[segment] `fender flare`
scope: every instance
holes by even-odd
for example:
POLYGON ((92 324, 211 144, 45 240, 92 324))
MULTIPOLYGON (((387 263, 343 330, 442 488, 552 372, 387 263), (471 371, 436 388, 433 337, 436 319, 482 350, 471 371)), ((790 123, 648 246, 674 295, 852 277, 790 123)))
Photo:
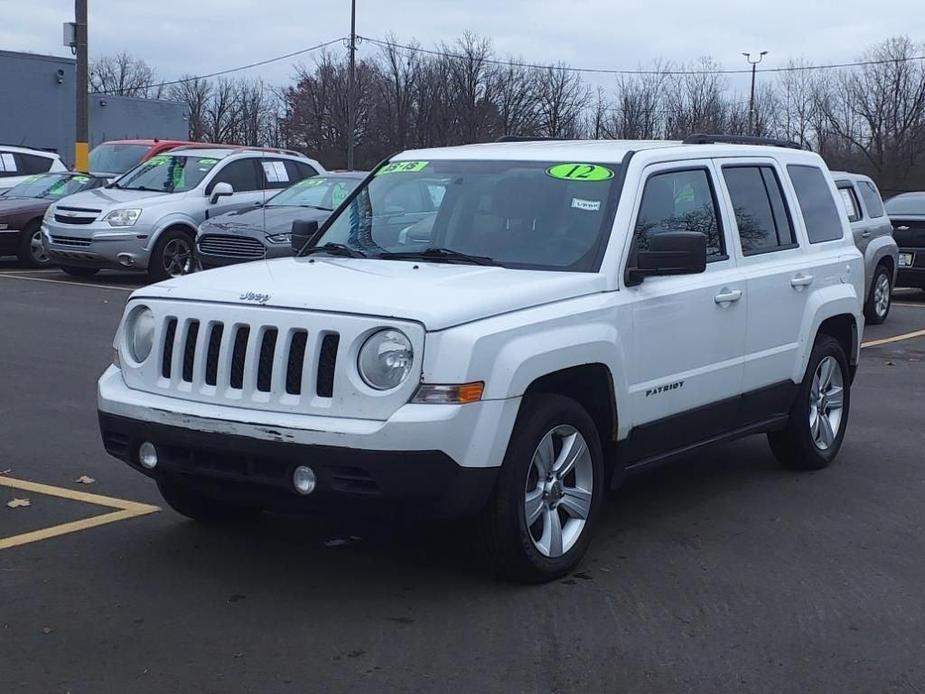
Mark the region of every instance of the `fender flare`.
POLYGON ((175 227, 184 227, 188 229, 192 235, 194 240, 198 229, 198 225, 195 220, 188 216, 180 214, 173 214, 160 220, 154 226, 155 230, 150 234, 145 247, 149 254, 153 249, 159 238, 167 229, 175 227))

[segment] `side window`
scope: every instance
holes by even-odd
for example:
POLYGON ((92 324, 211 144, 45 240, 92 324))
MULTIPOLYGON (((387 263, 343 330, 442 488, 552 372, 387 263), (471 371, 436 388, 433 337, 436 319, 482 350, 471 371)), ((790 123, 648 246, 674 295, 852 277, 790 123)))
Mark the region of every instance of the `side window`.
POLYGON ((843 238, 843 230, 834 199, 831 194, 825 174, 818 167, 809 165, 788 165, 787 169, 795 190, 810 243, 819 243, 843 238))
POLYGON ((45 173, 49 171, 53 162, 51 158, 25 154, 16 154, 19 165, 20 173, 29 175, 36 174, 45 173))
POLYGON ((743 254, 750 255, 795 247, 793 230, 779 181, 772 166, 729 166, 723 168, 723 176, 732 201, 743 254))
POLYGON ((726 254, 722 231, 719 225, 715 193, 708 171, 704 169, 692 169, 654 174, 647 179, 634 231, 636 248, 647 249, 649 237, 656 234, 674 231, 692 231, 703 233, 707 238, 707 261, 722 259, 726 254))
POLYGON ((272 190, 277 190, 286 188, 296 181, 300 179, 293 175, 293 170, 286 165, 290 162, 279 159, 261 159, 260 164, 266 188, 272 190))
POLYGON ((319 173, 313 167, 303 162, 294 161, 290 160, 286 160, 286 166, 290 173, 290 178, 294 181, 302 180, 316 175, 319 173))
POLYGON ((859 203, 851 185, 839 186, 839 192, 843 201, 849 221, 854 222, 860 220, 862 216, 859 203))
POLYGON ((0 152, 0 177, 8 177, 21 175, 14 154, 7 152, 0 152))
POLYGON ((210 183, 207 192, 211 191, 218 182, 226 182, 230 184, 236 193, 260 190, 262 186, 258 177, 254 159, 243 159, 231 162, 222 168, 210 183))
POLYGON ((875 218, 882 217, 885 213, 881 197, 876 187, 869 182, 861 180, 857 185, 866 206, 870 217, 875 218))

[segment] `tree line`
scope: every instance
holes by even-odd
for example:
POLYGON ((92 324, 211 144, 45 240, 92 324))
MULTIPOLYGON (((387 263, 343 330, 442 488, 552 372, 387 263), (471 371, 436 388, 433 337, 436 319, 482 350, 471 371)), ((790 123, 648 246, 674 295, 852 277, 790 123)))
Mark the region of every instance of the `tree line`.
MULTIPOLYGON (((441 44, 427 53, 382 42, 356 63, 356 164, 363 169, 402 149, 491 141, 505 134, 560 138, 679 139, 695 132, 749 134, 749 96, 732 89, 728 78, 709 57, 684 66, 659 60, 640 74, 613 77, 610 86, 594 86, 564 63, 546 67, 521 66, 515 59, 500 60, 489 39, 467 33, 452 44, 441 44)), ((886 194, 925 188, 925 61, 919 59, 925 48, 906 37, 894 37, 877 44, 859 56, 860 67, 821 70, 806 62, 790 62, 786 71, 759 74, 754 117, 754 134, 790 140, 820 153, 831 167, 871 174, 886 194)), ((161 84, 153 68, 126 54, 101 58, 91 64, 91 89, 96 92, 178 100, 186 105, 190 140, 286 147, 304 151, 333 169, 346 167, 348 108, 348 64, 345 56, 325 51, 310 65, 296 65, 293 84, 277 89, 258 79, 224 77, 212 80, 186 76, 174 84, 161 84)))

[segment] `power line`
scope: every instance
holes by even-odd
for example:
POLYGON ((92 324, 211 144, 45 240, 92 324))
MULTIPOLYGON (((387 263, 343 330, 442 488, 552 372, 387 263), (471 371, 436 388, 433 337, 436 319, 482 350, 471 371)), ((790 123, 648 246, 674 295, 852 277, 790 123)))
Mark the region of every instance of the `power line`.
MULTIPOLYGON (((564 69, 568 71, 582 73, 620 75, 681 76, 689 75, 720 74, 734 75, 739 74, 751 74, 751 69, 668 70, 616 69, 576 67, 565 65, 554 65, 529 63, 487 58, 480 59, 485 63, 508 67, 548 70, 564 69)), ((925 55, 903 58, 862 61, 821 65, 805 65, 757 69, 759 73, 799 72, 869 66, 892 63, 901 63, 925 60, 925 55)), ((381 47, 402 49, 411 52, 455 59, 465 60, 468 56, 430 49, 362 36, 363 40, 381 47)))
POLYGON ((241 66, 218 71, 211 73, 184 78, 150 85, 148 88, 156 88, 189 82, 201 79, 206 79, 250 69, 318 50, 343 41, 348 37, 339 37, 329 41, 307 48, 298 50, 293 52, 241 66))

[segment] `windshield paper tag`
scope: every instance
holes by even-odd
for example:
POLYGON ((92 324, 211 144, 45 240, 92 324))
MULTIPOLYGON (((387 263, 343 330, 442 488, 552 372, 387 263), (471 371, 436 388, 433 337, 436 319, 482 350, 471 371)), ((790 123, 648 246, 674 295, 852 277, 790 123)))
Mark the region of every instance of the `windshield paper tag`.
POLYGON ((391 163, 383 167, 376 172, 376 175, 380 175, 394 173, 405 173, 420 172, 428 166, 429 162, 425 161, 401 161, 391 163))
POLYGON ((557 179, 570 181, 593 182, 609 180, 614 177, 614 172, 606 167, 592 164, 578 163, 566 163, 553 166, 546 170, 547 175, 557 179))
POLYGON ((599 211, 601 206, 601 201, 583 200, 584 199, 572 198, 571 207, 577 209, 588 211, 599 211))

